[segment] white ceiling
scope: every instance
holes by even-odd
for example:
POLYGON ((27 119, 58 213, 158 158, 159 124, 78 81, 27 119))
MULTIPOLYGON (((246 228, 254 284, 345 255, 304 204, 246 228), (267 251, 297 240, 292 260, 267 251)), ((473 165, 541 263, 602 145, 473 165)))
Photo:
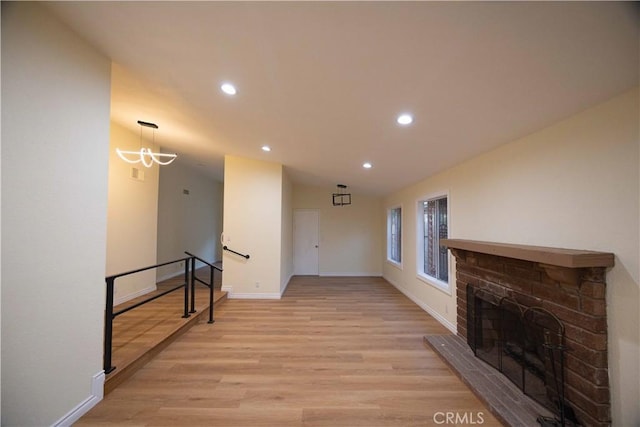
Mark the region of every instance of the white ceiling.
POLYGON ((637 3, 581 2, 463 2, 58 2, 45 5, 113 61, 112 119, 138 133, 137 119, 157 123, 156 143, 179 153, 181 159, 221 179, 225 153, 283 163, 295 182, 332 187, 343 182, 353 191, 383 196, 472 157, 537 130, 638 85, 640 15, 637 3), (413 125, 404 128, 395 123, 396 115, 407 110, 416 116, 413 125), (234 98, 223 95, 218 88, 223 81, 232 81, 239 90, 234 98), (269 154, 259 150, 264 143, 273 147, 269 154), (371 170, 361 168, 364 161, 374 163, 371 170))

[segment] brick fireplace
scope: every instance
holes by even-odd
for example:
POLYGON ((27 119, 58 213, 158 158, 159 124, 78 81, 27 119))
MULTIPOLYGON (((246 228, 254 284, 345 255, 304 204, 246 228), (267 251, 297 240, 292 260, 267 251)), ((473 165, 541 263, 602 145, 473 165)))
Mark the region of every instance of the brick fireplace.
POLYGON ((467 340, 467 287, 514 300, 523 307, 540 307, 549 311, 563 322, 565 330, 565 357, 564 362, 565 398, 582 426, 610 426, 610 397, 608 372, 606 301, 606 271, 614 264, 614 255, 610 253, 494 243, 452 239, 444 239, 443 244, 451 250, 456 259, 457 317, 457 330, 460 337, 467 340))

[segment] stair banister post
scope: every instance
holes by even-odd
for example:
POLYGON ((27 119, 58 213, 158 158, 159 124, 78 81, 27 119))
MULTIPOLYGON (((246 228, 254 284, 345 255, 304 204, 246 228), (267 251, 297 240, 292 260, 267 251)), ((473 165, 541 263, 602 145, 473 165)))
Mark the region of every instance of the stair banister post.
POLYGON ((214 323, 213 317, 214 303, 213 299, 214 293, 214 269, 213 265, 210 265, 210 282, 209 303, 209 319, 208 323, 214 323))
POLYGON ((186 259, 184 265, 184 313, 182 318, 187 318, 191 316, 188 312, 189 306, 189 259, 186 259))
POLYGON ((190 299, 190 313, 194 313, 196 312, 195 307, 195 284, 196 278, 195 274, 196 266, 196 258, 195 256, 191 256, 190 260, 188 262, 192 263, 191 264, 190 285, 191 289, 190 290, 191 294, 190 299))
POLYGON ((106 375, 116 369, 112 365, 112 350, 113 328, 114 287, 115 277, 106 277, 106 294, 105 317, 104 338, 103 361, 103 368, 106 375))

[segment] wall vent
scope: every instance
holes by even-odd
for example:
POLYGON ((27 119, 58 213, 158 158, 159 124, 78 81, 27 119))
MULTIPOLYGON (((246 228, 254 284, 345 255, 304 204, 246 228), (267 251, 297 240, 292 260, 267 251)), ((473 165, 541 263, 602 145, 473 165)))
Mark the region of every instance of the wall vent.
POLYGON ((144 181, 144 171, 140 169, 135 167, 131 167, 130 172, 130 177, 133 179, 140 181, 144 181))

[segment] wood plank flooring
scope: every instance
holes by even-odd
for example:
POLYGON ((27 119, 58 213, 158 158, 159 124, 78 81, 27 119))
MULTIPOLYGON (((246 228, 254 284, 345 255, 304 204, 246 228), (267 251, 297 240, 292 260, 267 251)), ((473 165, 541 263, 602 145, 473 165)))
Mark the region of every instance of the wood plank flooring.
POLYGON ((381 278, 338 278, 294 277, 281 300, 228 300, 218 308, 215 324, 200 323, 191 328, 78 421, 76 425, 171 426, 422 426, 443 425, 448 412, 465 418, 445 425, 469 425, 481 415, 484 427, 501 425, 474 395, 422 341, 425 334, 447 334, 448 330, 381 278))

